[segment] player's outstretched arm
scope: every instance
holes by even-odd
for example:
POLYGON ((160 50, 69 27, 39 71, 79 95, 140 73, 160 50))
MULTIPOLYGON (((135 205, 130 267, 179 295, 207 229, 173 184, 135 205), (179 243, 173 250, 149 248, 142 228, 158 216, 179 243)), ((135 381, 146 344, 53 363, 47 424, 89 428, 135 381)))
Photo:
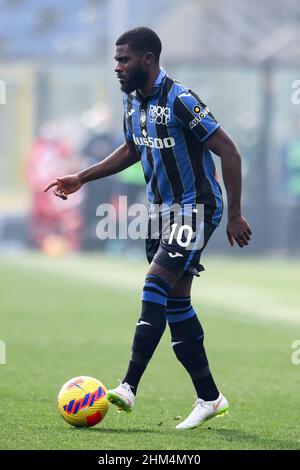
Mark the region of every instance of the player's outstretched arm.
POLYGON ((68 198, 68 195, 73 193, 80 189, 83 184, 90 181, 106 177, 122 171, 137 162, 140 158, 136 151, 133 143, 127 141, 118 148, 104 160, 76 174, 64 176, 52 181, 44 188, 44 192, 48 191, 51 188, 53 188, 53 193, 64 200, 68 198))
POLYGON ((232 247, 236 241, 240 247, 248 245, 252 233, 249 225, 246 219, 241 214, 241 188, 242 184, 241 167, 241 160, 239 152, 230 137, 220 128, 208 139, 206 144, 209 149, 221 158, 222 174, 227 194, 228 208, 227 237, 232 247))

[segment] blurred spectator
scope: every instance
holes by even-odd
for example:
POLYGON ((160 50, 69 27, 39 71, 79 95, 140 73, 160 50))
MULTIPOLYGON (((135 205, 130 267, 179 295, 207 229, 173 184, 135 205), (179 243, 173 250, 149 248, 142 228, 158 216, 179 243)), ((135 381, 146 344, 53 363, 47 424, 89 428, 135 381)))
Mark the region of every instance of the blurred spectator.
MULTIPOLYGON (((96 211, 99 204, 110 202, 113 192, 113 186, 112 181, 116 178, 112 176, 99 181, 90 182, 85 188, 85 199, 82 208, 82 212, 84 219, 84 224, 82 238, 82 249, 92 250, 94 249, 101 250, 105 248, 105 241, 98 240, 96 236, 96 226, 98 221, 96 215, 96 211)), ((109 132, 102 133, 93 131, 88 136, 80 152, 81 156, 84 161, 83 166, 86 167, 97 163, 106 158, 116 147, 115 143, 112 136, 109 132)))
MULTIPOLYGON (((114 195, 112 202, 116 209, 117 216, 119 217, 119 224, 123 217, 127 220, 128 214, 124 214, 123 211, 128 211, 131 205, 138 203, 148 205, 146 194, 146 186, 141 163, 139 162, 117 175, 116 193, 114 195), (119 196, 127 196, 127 203, 124 208, 119 202, 119 196)), ((127 240, 118 240, 118 250, 129 253, 131 257, 144 252, 144 245, 145 241, 143 239, 133 240, 132 241, 129 236, 127 240)), ((130 217, 128 217, 128 225, 130 222, 130 217)))
POLYGON ((43 189, 49 180, 54 179, 61 175, 78 171, 79 161, 75 158, 71 146, 59 134, 60 125, 48 122, 41 126, 38 138, 34 141, 30 150, 26 175, 32 198, 30 233, 31 242, 33 246, 53 255, 68 251, 76 250, 80 249, 81 239, 80 233, 83 221, 81 216, 79 207, 83 197, 83 190, 77 193, 66 201, 62 201, 57 198, 54 198, 51 192, 44 193, 43 189))

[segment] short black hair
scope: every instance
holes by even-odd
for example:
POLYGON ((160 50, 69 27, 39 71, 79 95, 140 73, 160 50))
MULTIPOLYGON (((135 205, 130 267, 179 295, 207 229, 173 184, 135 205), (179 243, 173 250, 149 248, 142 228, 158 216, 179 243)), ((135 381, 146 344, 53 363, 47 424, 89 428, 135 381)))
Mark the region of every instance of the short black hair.
POLYGON ((127 44, 133 51, 142 53, 143 54, 148 52, 152 53, 157 61, 158 63, 162 48, 161 41, 157 34, 151 29, 147 27, 137 27, 124 32, 117 40, 115 45, 120 45, 127 44))

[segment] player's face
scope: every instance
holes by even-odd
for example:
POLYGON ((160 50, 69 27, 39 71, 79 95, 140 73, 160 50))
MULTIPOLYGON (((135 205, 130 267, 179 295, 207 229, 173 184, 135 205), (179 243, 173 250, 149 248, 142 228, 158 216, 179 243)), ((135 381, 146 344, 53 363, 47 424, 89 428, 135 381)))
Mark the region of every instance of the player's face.
POLYGON ((117 62, 115 69, 114 69, 120 82, 122 91, 129 94, 135 90, 143 87, 147 81, 148 76, 148 72, 144 69, 143 56, 139 55, 130 49, 127 44, 124 45, 116 46, 116 52, 115 59, 117 62))

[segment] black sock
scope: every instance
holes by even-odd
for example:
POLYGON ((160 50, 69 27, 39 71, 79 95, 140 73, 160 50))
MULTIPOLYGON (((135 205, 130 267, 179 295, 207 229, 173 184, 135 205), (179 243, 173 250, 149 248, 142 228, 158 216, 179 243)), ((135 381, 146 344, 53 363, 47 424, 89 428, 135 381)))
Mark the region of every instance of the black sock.
POLYGON ((137 325, 132 347, 132 352, 127 373, 122 382, 127 382, 132 388, 133 393, 136 394, 137 388, 140 380, 158 344, 165 329, 166 323, 166 309, 167 299, 171 286, 157 275, 147 275, 143 290, 142 301, 142 311, 137 325))
POLYGON ((211 401, 218 398, 219 392, 210 371, 206 354, 203 343, 204 337, 204 333, 198 318, 191 305, 190 301, 190 297, 179 297, 177 298, 169 298, 167 305, 167 319, 171 332, 172 342, 172 346, 178 359, 183 365, 190 375, 197 393, 198 397, 206 401, 211 401))

